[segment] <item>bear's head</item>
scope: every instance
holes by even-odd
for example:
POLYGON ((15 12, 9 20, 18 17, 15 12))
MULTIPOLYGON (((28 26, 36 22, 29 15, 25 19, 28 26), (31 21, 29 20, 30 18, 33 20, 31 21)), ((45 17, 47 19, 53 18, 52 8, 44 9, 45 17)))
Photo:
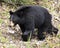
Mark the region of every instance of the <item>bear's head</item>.
POLYGON ((23 24, 25 20, 21 13, 21 11, 19 14, 15 12, 9 11, 10 15, 10 16, 9 20, 14 23, 14 26, 18 24, 23 24))

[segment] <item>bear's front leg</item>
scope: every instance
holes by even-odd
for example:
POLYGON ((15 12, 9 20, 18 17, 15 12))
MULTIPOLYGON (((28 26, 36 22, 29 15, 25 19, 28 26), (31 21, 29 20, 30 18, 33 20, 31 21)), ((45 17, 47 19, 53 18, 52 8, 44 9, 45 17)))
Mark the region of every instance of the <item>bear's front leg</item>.
POLYGON ((22 36, 23 40, 23 41, 27 41, 29 39, 29 35, 31 40, 34 30, 35 26, 34 25, 34 20, 33 16, 28 16, 30 15, 26 16, 24 27, 25 31, 24 31, 22 36))
POLYGON ((32 35, 32 31, 25 31, 22 35, 23 42, 24 41, 28 41, 29 38, 31 41, 32 35))

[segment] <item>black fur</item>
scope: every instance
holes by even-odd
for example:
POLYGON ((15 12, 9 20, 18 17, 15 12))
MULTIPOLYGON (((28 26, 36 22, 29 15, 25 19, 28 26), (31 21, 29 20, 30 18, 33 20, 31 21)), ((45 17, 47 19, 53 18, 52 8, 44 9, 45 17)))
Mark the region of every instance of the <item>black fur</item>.
MULTIPOLYGON (((23 34, 22 37, 24 41, 27 41, 30 34, 31 32, 33 34, 34 33, 34 29, 37 28, 38 28, 38 35, 37 35, 40 40, 43 40, 45 37, 43 33, 43 32, 47 32, 48 31, 49 32, 50 31, 49 28, 52 30, 52 26, 53 27, 51 22, 52 18, 52 17, 46 9, 42 7, 38 6, 22 6, 21 8, 14 12, 10 11, 10 19, 15 25, 18 24, 19 25, 21 29, 23 34)), ((54 27, 56 30, 57 33, 58 31, 58 29, 54 27)))

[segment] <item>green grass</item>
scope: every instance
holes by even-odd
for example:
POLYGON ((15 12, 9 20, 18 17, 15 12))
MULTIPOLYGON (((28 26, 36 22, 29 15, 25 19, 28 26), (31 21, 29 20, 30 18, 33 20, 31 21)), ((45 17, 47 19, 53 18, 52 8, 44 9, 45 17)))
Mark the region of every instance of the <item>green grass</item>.
POLYGON ((3 21, 2 18, 1 20, 0 18, 0 25, 3 21))
POLYGON ((0 41, 3 43, 7 43, 8 41, 8 39, 2 36, 0 36, 0 41))

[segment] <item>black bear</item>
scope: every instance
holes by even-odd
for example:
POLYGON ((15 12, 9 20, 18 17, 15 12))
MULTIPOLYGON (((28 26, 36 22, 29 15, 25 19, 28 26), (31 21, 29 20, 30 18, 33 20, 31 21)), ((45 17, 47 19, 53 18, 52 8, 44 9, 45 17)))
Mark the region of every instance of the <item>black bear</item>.
MULTIPOLYGON (((10 21, 11 21, 14 23, 14 27, 17 23, 19 25, 22 31, 23 35, 22 34, 23 41, 27 41, 29 36, 30 36, 30 32, 33 36, 34 30, 36 27, 38 30, 38 36, 37 34, 38 38, 38 39, 43 40, 45 37, 43 33, 43 32, 47 32, 48 31, 49 32, 48 28, 49 30, 49 26, 51 29, 52 27, 51 28, 52 25, 51 21, 52 17, 46 9, 42 7, 38 6, 23 6, 14 12, 10 11, 9 14, 10 12, 10 21)), ((55 30, 57 30, 56 33, 58 32, 58 29, 55 30)))

